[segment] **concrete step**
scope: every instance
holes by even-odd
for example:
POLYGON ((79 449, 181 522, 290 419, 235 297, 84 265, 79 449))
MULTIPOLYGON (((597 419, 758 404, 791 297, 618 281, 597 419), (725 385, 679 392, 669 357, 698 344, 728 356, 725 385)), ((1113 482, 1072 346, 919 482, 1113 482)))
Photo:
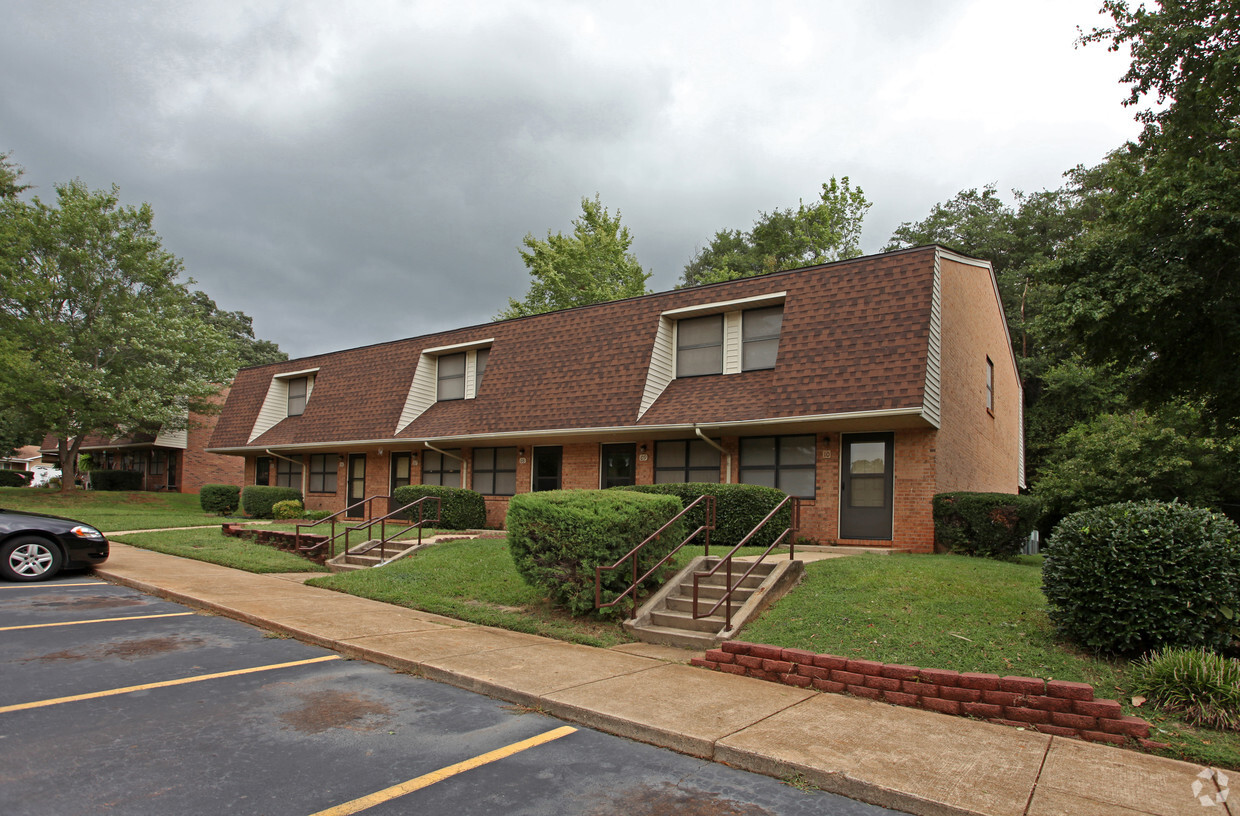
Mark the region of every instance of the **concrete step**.
POLYGON ((658 611, 652 611, 650 615, 650 622, 655 625, 687 631, 716 634, 723 629, 725 621, 722 613, 710 617, 694 619, 690 613, 669 611, 665 609, 658 611))
MULTIPOLYGON (((694 613, 692 596, 668 596, 665 608, 669 611, 690 614, 694 613)), ((752 591, 745 590, 733 593, 732 607, 734 611, 740 609, 752 594, 752 591)), ((704 612, 711 608, 718 601, 718 597, 712 598, 704 598, 699 593, 698 610, 704 612)))
POLYGON ((642 641, 648 643, 697 650, 706 650, 716 647, 716 638, 710 633, 696 632, 650 624, 646 624, 638 628, 632 626, 632 622, 625 622, 624 627, 642 641))

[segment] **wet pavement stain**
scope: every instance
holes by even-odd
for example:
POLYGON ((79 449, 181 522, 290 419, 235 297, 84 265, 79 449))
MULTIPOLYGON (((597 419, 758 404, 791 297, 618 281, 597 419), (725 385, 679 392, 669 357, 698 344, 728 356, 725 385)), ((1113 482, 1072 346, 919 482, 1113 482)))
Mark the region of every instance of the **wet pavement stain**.
POLYGON ((132 660, 175 651, 198 647, 206 642, 199 638, 171 637, 160 637, 107 643, 88 649, 65 650, 35 657, 25 658, 18 662, 40 662, 98 660, 113 658, 132 660))
POLYGON ((621 790, 599 791, 608 801, 595 804, 586 804, 582 812, 583 816, 610 816, 621 811, 627 816, 774 816, 772 811, 756 805, 734 801, 713 793, 681 788, 671 783, 666 782, 656 786, 643 785, 621 790))
POLYGON ((353 730, 373 731, 382 727, 382 719, 391 713, 388 707, 357 694, 331 690, 298 695, 303 704, 297 709, 283 713, 279 717, 288 727, 305 734, 316 734, 335 728, 347 728, 353 730))
POLYGON ((62 595, 43 599, 31 604, 32 607, 78 610, 88 610, 128 608, 148 605, 148 600, 141 598, 111 597, 104 596, 88 597, 76 597, 69 595, 62 595))

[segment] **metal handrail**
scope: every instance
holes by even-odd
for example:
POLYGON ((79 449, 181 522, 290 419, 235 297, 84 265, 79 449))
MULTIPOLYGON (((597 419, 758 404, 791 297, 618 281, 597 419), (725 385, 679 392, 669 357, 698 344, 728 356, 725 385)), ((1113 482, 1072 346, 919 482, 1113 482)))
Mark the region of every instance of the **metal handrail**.
POLYGON ((795 534, 799 526, 800 500, 795 497, 788 496, 773 509, 728 553, 710 571, 694 573, 693 590, 693 618, 698 619, 708 617, 716 612, 721 605, 725 605, 725 630, 731 628, 732 608, 732 595, 743 583, 772 550, 788 538, 790 560, 794 559, 795 541, 795 534), (790 504, 791 510, 790 526, 782 531, 741 577, 733 585, 732 580, 732 561, 734 554, 758 533, 784 506, 790 504), (711 577, 726 565, 726 588, 723 595, 709 611, 699 614, 698 609, 699 580, 711 577))
POLYGON ((354 531, 370 530, 376 524, 380 525, 380 538, 377 544, 371 546, 371 551, 377 546, 380 550, 380 562, 386 561, 386 545, 398 536, 408 531, 408 525, 388 536, 385 531, 388 520, 416 506, 418 510, 418 521, 412 525, 418 532, 417 544, 421 547, 422 539, 423 525, 428 522, 437 523, 441 520, 441 499, 437 496, 424 496, 383 516, 371 520, 359 525, 347 526, 344 532, 344 551, 347 555, 350 551, 349 534, 354 531), (435 501, 436 512, 434 520, 425 518, 425 507, 424 502, 435 501))
POLYGON ((716 513, 716 498, 712 495, 701 495, 611 566, 596 566, 595 575, 595 609, 613 607, 632 592, 633 618, 637 615, 638 604, 637 588, 699 534, 705 531, 705 554, 709 556, 710 532, 715 529, 716 513), (643 575, 639 579, 637 572, 639 559, 635 555, 652 541, 658 540, 668 528, 687 514, 690 510, 704 503, 705 523, 697 528, 643 575), (632 584, 609 603, 601 603, 601 573, 605 571, 615 571, 628 559, 632 559, 632 584))
POLYGON ((343 516, 348 519, 348 513, 355 508, 366 505, 367 509, 366 515, 371 515, 371 502, 380 499, 391 499, 389 495, 376 494, 349 505, 325 518, 308 524, 298 524, 295 528, 295 546, 299 552, 310 553, 314 552, 325 546, 329 546, 329 559, 335 556, 334 542, 340 537, 344 535, 343 531, 337 535, 335 528, 337 519, 343 516), (301 541, 302 528, 309 529, 331 522, 331 534, 327 540, 302 548, 301 541))

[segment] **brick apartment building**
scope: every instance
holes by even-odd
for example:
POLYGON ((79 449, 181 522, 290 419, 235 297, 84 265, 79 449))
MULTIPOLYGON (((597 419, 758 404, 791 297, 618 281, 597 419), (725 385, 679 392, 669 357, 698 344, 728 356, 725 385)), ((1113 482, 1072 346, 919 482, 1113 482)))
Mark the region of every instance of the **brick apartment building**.
POLYGON ((488 523, 502 525, 509 495, 535 490, 687 481, 768 484, 802 498, 801 533, 821 541, 933 550, 931 497, 953 489, 1015 493, 1023 483, 1022 392, 991 264, 930 246, 454 330, 241 370, 210 438, 209 452, 244 460, 244 484, 282 484, 302 488, 308 507, 335 511, 406 484, 467 486, 488 496, 488 523))
MULTIPOLYGON (((142 473, 144 490, 198 494, 204 484, 242 484, 244 464, 235 457, 210 453, 206 450, 219 415, 190 412, 187 430, 132 434, 124 437, 108 438, 89 436, 84 441, 78 453, 90 455, 95 469, 134 470, 142 473)), ((46 459, 56 460, 59 455, 56 436, 47 436, 40 447, 46 459)), ((213 400, 218 404, 227 400, 230 388, 224 387, 213 400)))

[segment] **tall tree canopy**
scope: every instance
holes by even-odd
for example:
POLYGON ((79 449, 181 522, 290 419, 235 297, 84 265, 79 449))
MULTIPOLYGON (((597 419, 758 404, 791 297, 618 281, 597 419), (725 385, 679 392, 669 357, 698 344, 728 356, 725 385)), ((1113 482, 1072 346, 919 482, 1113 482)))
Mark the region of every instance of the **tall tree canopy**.
POLYGON ((862 223, 870 205, 860 188, 853 189, 847 176, 838 181, 834 178, 823 184, 818 201, 807 206, 802 199, 795 211, 790 208, 761 213, 749 231, 727 229, 719 231, 709 245, 699 251, 684 269, 680 286, 685 287, 755 276, 781 270, 851 258, 861 254, 860 241, 862 223))
POLYGON ((78 447, 87 434, 119 435, 142 429, 185 427, 188 408, 206 408, 205 400, 236 372, 230 339, 204 318, 187 285, 178 281, 181 262, 165 250, 153 227, 150 206, 121 206, 117 191, 91 191, 79 181, 56 186, 57 202, 53 207, 36 197, 28 204, 11 195, 0 202, 0 334, 5 365, 0 366, 0 410, 61 439, 60 456, 67 490, 74 482, 78 447))
POLYGON ((522 302, 510 298, 508 307, 496 316, 497 321, 647 294, 646 283, 651 273, 644 270, 630 250, 633 239, 627 227, 620 226, 621 214, 610 215, 597 196, 581 199, 582 215, 574 220, 572 235, 549 232, 544 242, 527 233, 523 241, 524 249, 519 251, 531 278, 529 290, 522 302))
POLYGON ((192 291, 190 297, 195 307, 199 309, 203 320, 218 330, 230 341, 231 353, 236 360, 239 367, 244 367, 284 361, 288 359, 288 355, 274 342, 256 338, 253 331, 252 318, 241 311, 226 311, 219 309, 215 302, 202 291, 192 291))

